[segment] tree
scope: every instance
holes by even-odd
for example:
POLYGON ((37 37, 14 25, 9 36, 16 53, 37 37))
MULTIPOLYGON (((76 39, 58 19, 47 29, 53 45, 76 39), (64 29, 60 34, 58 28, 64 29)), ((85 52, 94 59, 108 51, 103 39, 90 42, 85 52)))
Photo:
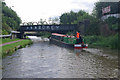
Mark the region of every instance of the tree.
POLYGON ((2 26, 3 32, 7 31, 7 33, 10 33, 11 30, 15 30, 19 29, 21 21, 20 17, 18 17, 17 13, 7 6, 5 2, 2 2, 2 26))
POLYGON ((42 24, 40 25, 48 24, 46 20, 45 18, 45 20, 41 19, 40 20, 38 23, 42 24))
POLYGON ((112 17, 110 17, 106 19, 105 22, 110 26, 108 27, 112 30, 117 30, 119 26, 118 25, 120 24, 119 21, 120 23, 120 18, 112 17))
POLYGON ((73 24, 74 20, 78 19, 77 18, 77 13, 76 13, 72 11, 71 11, 67 13, 63 13, 60 17, 60 23, 63 24, 73 24))
POLYGON ((80 32, 84 34, 85 33, 87 35, 99 35, 100 34, 99 27, 100 21, 96 18, 93 16, 82 10, 78 11, 80 12, 74 12, 72 11, 68 13, 64 13, 60 16, 60 20, 61 24, 78 24, 79 22, 83 22, 83 24, 85 20, 89 20, 90 22, 90 24, 89 25, 85 27, 86 23, 79 26, 78 29, 78 30, 82 31, 80 32))
POLYGON ((55 17, 51 18, 50 16, 49 20, 49 24, 60 24, 60 20, 59 17, 55 17))

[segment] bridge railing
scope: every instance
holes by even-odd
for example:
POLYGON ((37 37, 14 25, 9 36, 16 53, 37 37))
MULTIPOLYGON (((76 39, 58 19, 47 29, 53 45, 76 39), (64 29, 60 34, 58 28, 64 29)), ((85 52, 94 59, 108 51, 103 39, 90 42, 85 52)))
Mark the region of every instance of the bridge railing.
POLYGON ((22 25, 20 28, 21 31, 68 31, 75 30, 77 26, 76 24, 71 24, 73 25, 22 25))

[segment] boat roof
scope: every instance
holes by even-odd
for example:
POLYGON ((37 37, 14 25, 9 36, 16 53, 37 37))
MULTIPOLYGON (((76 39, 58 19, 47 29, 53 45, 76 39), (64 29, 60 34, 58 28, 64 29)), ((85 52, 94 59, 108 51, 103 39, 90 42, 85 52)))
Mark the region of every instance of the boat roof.
POLYGON ((54 35, 64 37, 69 37, 74 38, 76 36, 72 36, 60 34, 56 33, 52 33, 52 35, 54 35))
POLYGON ((61 36, 61 37, 65 37, 66 35, 56 33, 52 33, 52 35, 61 36))

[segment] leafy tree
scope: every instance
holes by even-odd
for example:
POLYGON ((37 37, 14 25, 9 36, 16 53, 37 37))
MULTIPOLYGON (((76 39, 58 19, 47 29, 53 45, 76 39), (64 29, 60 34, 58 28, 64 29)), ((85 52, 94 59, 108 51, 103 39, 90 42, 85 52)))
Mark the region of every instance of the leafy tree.
POLYGON ((105 21, 109 26, 109 28, 113 30, 117 30, 118 28, 118 26, 120 23, 119 24, 120 18, 117 18, 113 16, 114 17, 108 17, 105 21))
MULTIPOLYGON (((20 26, 20 23, 21 23, 21 19, 18 17, 17 13, 7 6, 5 2, 2 2, 2 29, 3 29, 3 33, 4 31, 7 31, 7 32, 9 34, 11 30, 16 30, 19 29, 20 26)), ((3 34, 4 34, 4 33, 3 34)))
POLYGON ((49 20, 49 24, 54 24, 52 25, 56 24, 60 24, 60 22, 59 17, 55 17, 51 18, 50 16, 49 20))
POLYGON ((46 20, 40 19, 39 23, 42 25, 47 24, 48 24, 46 20))
POLYGON ((72 24, 75 19, 76 21, 77 17, 77 13, 76 13, 72 11, 69 13, 63 13, 60 17, 60 23, 63 24, 72 24))
POLYGON ((2 32, 2 34, 7 35, 9 33, 7 31, 3 29, 2 32))
POLYGON ((100 21, 96 18, 91 15, 90 15, 86 12, 82 10, 78 11, 80 12, 74 12, 72 11, 68 13, 63 13, 60 17, 60 22, 63 24, 78 24, 79 22, 83 22, 83 24, 85 20, 89 20, 90 22, 90 24, 85 28, 84 26, 87 24, 80 25, 78 29, 83 32, 80 32, 84 34, 85 33, 87 35, 99 35, 100 33, 99 27, 100 21))

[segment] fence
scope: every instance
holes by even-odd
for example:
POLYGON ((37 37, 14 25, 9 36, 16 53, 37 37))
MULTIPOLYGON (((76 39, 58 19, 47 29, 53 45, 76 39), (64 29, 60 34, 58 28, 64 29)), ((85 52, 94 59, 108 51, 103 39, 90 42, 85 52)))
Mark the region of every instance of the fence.
POLYGON ((0 38, 10 38, 11 37, 11 33, 10 35, 0 35, 0 38))

